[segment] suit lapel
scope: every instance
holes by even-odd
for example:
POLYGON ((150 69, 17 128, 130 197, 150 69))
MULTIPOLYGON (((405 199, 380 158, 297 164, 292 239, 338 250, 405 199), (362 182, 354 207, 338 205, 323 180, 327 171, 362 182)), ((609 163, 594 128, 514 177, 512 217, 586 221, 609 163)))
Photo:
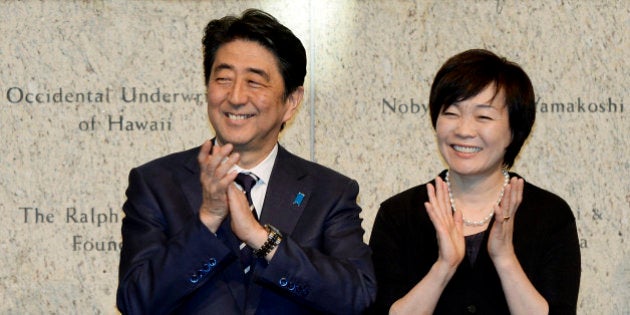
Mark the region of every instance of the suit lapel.
POLYGON ((183 166, 185 171, 174 173, 175 180, 181 183, 182 190, 188 201, 193 212, 197 213, 202 201, 202 194, 200 180, 200 170, 199 165, 196 159, 196 155, 191 154, 185 162, 183 166))
POLYGON ((303 211, 308 203, 311 193, 311 186, 306 179, 307 175, 304 169, 296 165, 297 158, 285 150, 283 147, 279 146, 278 155, 274 164, 268 185, 260 221, 263 224, 267 223, 272 225, 284 232, 290 234, 292 233, 303 211))

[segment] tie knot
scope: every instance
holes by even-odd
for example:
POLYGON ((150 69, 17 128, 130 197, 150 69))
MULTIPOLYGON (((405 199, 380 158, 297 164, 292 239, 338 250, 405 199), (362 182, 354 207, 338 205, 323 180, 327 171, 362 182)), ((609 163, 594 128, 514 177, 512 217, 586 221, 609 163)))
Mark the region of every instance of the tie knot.
POLYGON ((244 189, 246 193, 250 193, 252 188, 258 180, 258 178, 255 174, 251 173, 239 173, 236 178, 235 181, 244 189))

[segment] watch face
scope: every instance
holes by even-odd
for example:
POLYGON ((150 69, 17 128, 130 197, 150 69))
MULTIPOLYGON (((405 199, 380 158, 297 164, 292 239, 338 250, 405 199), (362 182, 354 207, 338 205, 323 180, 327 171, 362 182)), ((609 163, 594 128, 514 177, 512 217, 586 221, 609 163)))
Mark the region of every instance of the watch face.
POLYGON ((270 228, 268 229, 274 232, 279 235, 282 235, 280 231, 276 228, 273 226, 269 224, 265 224, 265 227, 270 228))

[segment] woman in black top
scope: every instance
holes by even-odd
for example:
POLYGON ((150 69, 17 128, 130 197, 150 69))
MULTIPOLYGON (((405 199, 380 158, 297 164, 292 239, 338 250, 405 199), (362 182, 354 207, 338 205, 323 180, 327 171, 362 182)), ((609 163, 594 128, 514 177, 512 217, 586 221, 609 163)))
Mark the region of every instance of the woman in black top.
POLYGON ((432 86, 429 104, 431 117, 440 153, 448 168, 430 182, 397 194, 381 204, 370 239, 378 285, 377 300, 371 311, 377 314, 454 314, 470 313, 487 314, 575 314, 581 269, 579 248, 575 218, 567 203, 558 196, 526 182, 517 174, 508 172, 530 132, 535 119, 535 98, 532 85, 527 75, 519 66, 485 50, 466 51, 450 58, 437 73, 432 86))

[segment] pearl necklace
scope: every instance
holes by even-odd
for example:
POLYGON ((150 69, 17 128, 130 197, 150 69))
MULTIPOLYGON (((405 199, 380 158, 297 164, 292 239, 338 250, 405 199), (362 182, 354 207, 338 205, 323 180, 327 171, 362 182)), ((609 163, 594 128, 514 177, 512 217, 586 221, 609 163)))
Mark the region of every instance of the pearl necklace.
MULTIPOLYGON (((466 219, 462 217, 463 219, 463 223, 467 226, 483 226, 492 218, 495 210, 491 209, 490 213, 483 218, 482 220, 478 221, 471 221, 466 219)), ((449 179, 449 171, 447 170, 445 178, 446 180, 450 202, 453 212, 457 211, 454 200, 449 179)), ((500 193, 497 202, 497 206, 501 201, 506 187, 509 181, 509 175, 506 170, 502 170, 504 178, 504 182, 500 193)))

